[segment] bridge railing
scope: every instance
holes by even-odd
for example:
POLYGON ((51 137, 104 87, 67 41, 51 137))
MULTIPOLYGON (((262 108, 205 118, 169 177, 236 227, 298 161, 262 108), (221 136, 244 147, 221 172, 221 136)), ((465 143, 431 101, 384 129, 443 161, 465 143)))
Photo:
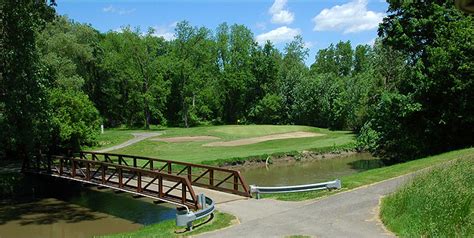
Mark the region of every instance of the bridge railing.
POLYGON ((239 171, 211 166, 174 161, 138 156, 109 153, 92 152, 82 151, 76 155, 80 158, 85 160, 100 161, 116 164, 130 166, 137 168, 145 169, 174 175, 187 177, 192 185, 235 194, 248 197, 251 197, 249 187, 241 175, 239 171))
POLYGON ((196 209, 200 207, 197 197, 189 180, 185 177, 142 168, 132 167, 115 163, 96 160, 78 158, 61 156, 43 156, 36 159, 30 166, 30 170, 40 173, 46 173, 53 176, 104 186, 137 194, 181 205, 187 208, 196 209))

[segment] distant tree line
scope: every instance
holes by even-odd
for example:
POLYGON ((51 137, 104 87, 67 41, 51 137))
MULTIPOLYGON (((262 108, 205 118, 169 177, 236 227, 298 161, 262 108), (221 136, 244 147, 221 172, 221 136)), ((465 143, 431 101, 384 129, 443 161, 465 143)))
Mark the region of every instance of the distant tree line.
POLYGON ((0 157, 12 157, 20 151, 79 149, 81 145, 94 144, 100 123, 110 127, 124 126, 148 128, 152 125, 175 126, 185 127, 214 124, 296 124, 350 130, 357 132, 359 147, 393 160, 405 160, 450 149, 472 145, 474 128, 473 87, 474 18, 457 11, 450 1, 417 1, 401 4, 397 1, 389 1, 389 14, 379 27, 379 36, 374 45, 353 45, 349 42, 339 42, 319 51, 310 67, 305 64, 309 53, 301 36, 297 36, 280 51, 270 41, 260 45, 255 41, 253 33, 243 25, 220 24, 216 30, 192 26, 187 20, 176 24, 174 39, 169 40, 156 36, 152 28, 145 33, 140 29, 124 28, 119 31, 101 33, 89 25, 78 23, 61 16, 54 16, 53 8, 41 2, 19 5, 7 0, 0 4, 3 12, 1 33, 2 59, 0 114, 0 157), (38 15, 28 15, 28 10, 38 15))

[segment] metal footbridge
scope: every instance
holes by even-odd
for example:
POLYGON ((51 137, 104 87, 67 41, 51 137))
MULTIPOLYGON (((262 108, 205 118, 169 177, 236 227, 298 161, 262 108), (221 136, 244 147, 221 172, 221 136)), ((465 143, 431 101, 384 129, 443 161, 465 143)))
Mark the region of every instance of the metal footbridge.
POLYGON ((215 202, 211 199, 195 192, 196 190, 207 191, 217 191, 245 197, 251 197, 249 188, 239 171, 212 166, 173 161, 146 157, 108 153, 102 153, 82 151, 70 156, 46 155, 39 155, 29 161, 24 168, 29 172, 108 188, 173 204, 191 216, 199 219, 199 215, 203 216, 212 213, 215 202))
POLYGON ((39 155, 26 162, 25 167, 27 172, 59 178, 107 188, 149 198, 156 200, 173 204, 177 207, 177 225, 192 228, 192 221, 208 216, 214 211, 216 201, 203 194, 215 191, 231 194, 236 197, 251 197, 251 193, 255 193, 258 199, 262 193, 296 192, 327 189, 337 189, 342 187, 339 180, 323 183, 293 186, 273 187, 260 187, 253 185, 249 187, 238 170, 227 169, 218 167, 145 157, 119 154, 82 151, 69 156, 49 155, 39 155), (201 191, 198 195, 197 190, 201 191))

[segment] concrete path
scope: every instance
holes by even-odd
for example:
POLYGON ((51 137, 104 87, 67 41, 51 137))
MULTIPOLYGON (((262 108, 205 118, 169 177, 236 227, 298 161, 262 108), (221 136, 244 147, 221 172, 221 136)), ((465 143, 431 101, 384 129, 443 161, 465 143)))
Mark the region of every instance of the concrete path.
POLYGON ((153 132, 148 133, 146 132, 144 133, 133 133, 131 134, 135 137, 134 138, 123 143, 118 145, 103 149, 94 151, 96 152, 100 152, 102 153, 111 151, 123 148, 131 145, 146 139, 149 138, 161 135, 163 133, 156 132, 151 133, 153 132))
POLYGON ((379 200, 382 196, 390 193, 410 179, 414 175, 406 175, 378 183, 316 200, 300 202, 286 202, 269 199, 263 199, 259 200, 253 199, 235 201, 216 205, 218 210, 232 214, 239 218, 240 224, 215 232, 202 234, 201 237, 283 237, 293 235, 306 235, 314 237, 393 237, 393 235, 385 230, 378 218, 378 208, 379 200))

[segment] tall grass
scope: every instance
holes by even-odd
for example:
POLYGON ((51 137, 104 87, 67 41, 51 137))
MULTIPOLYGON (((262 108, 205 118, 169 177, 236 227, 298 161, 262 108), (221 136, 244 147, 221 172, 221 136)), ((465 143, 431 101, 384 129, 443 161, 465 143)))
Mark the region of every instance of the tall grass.
POLYGON ((413 179, 413 181, 394 193, 383 199, 381 211, 381 216, 382 220, 389 229, 402 237, 474 237, 474 160, 471 158, 464 158, 434 168, 428 172, 420 175, 413 179))

